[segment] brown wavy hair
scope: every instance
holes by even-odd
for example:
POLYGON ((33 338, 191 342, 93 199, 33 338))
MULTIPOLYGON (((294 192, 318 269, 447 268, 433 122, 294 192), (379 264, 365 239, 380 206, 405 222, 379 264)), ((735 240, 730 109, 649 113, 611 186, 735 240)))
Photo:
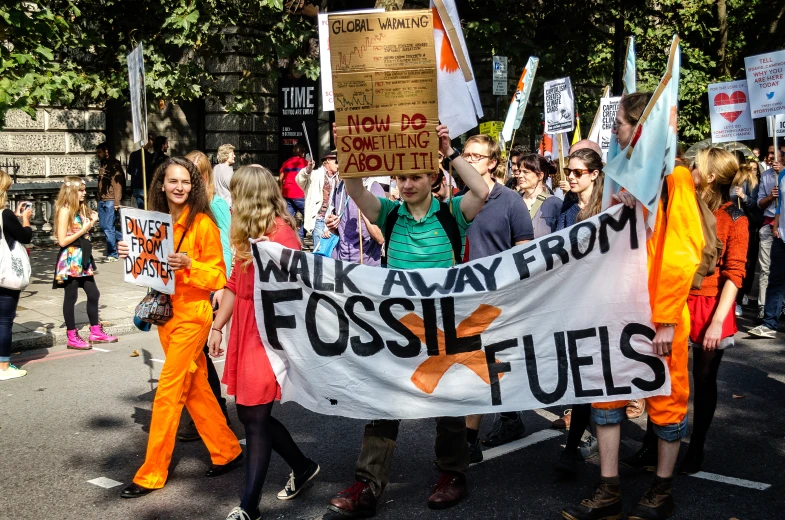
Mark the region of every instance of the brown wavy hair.
POLYGON ((713 146, 700 150, 696 155, 693 168, 699 171, 701 178, 700 186, 696 187, 698 192, 710 210, 713 212, 730 200, 730 188, 734 178, 739 170, 739 165, 735 156, 726 150, 713 146), (709 182, 708 177, 711 173, 715 176, 713 182, 709 182))
POLYGON ((199 213, 203 213, 215 222, 213 214, 210 208, 205 186, 200 173, 194 163, 183 157, 169 157, 155 171, 150 188, 149 205, 151 210, 170 214, 170 210, 164 189, 164 183, 166 172, 169 166, 175 165, 186 169, 190 174, 191 188, 186 203, 189 212, 185 224, 186 230, 190 228, 199 213))
POLYGON ((603 192, 604 186, 604 178, 603 165, 601 156, 594 151, 588 148, 585 148, 574 151, 567 159, 568 161, 574 158, 580 160, 588 170, 600 172, 593 182, 592 191, 589 202, 577 215, 576 223, 601 213, 603 192))

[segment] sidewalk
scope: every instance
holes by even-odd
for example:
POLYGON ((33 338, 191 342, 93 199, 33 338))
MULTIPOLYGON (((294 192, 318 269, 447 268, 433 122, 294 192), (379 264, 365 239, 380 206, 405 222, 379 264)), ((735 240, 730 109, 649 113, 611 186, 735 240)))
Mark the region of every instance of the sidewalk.
MULTIPOLYGON (((13 329, 12 343, 14 352, 31 349, 49 347, 66 343, 66 330, 62 310, 63 290, 52 288, 54 269, 58 249, 45 249, 35 248, 30 255, 32 272, 30 285, 22 292, 13 329)), ((97 269, 95 277, 98 288, 101 294, 99 304, 99 317, 107 333, 122 336, 139 331, 133 324, 134 308, 147 292, 145 288, 123 282, 122 262, 102 263, 103 244, 98 244, 94 253, 97 269)), ((76 323, 85 338, 88 333, 89 323, 86 312, 86 297, 81 290, 76 306, 76 323)))

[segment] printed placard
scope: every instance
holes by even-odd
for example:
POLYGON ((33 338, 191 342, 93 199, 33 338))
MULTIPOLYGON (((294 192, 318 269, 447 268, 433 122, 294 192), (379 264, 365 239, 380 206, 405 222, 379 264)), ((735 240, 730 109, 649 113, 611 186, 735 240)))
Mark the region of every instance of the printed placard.
POLYGON ((708 91, 710 110, 710 117, 713 143, 720 143, 754 139, 755 135, 753 121, 750 113, 748 101, 748 88, 746 80, 739 80, 729 82, 709 84, 708 91))
POLYGON ((746 78, 748 87, 751 118, 757 118, 772 115, 785 111, 785 50, 779 51, 745 58, 746 78))
POLYGON ((575 121, 574 99, 571 84, 570 77, 549 81, 544 83, 545 128, 544 133, 552 134, 569 132, 574 129, 575 121))
POLYGON ((329 24, 339 168, 343 177, 361 177, 434 172, 438 170, 438 139, 435 129, 438 124, 438 109, 432 11, 428 10, 406 10, 374 14, 329 16, 329 24))
POLYGON ((170 214, 123 207, 120 211, 123 241, 129 244, 129 255, 124 260, 124 281, 133 284, 152 288, 166 294, 173 294, 175 290, 175 281, 174 272, 168 264, 167 257, 174 253, 172 218, 170 214))
POLYGON ((145 77, 142 42, 127 56, 127 63, 131 104, 133 135, 133 143, 142 146, 147 143, 147 137, 148 129, 147 125, 146 96, 145 77))
POLYGON ((609 97, 600 99, 600 109, 599 107, 600 119, 598 122, 599 130, 598 138, 600 147, 602 151, 603 162, 607 162, 608 153, 613 136, 612 131, 621 98, 622 97, 609 97))
POLYGON ((769 138, 774 137, 775 130, 776 128, 776 137, 785 137, 785 113, 775 115, 767 117, 767 134, 769 138))

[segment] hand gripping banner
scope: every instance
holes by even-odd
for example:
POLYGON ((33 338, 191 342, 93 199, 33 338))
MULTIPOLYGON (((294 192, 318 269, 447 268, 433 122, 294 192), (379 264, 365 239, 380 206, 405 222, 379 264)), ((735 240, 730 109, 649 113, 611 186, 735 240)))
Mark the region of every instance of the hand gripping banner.
POLYGON ((641 211, 618 206, 562 231, 516 247, 501 254, 446 269, 396 270, 346 263, 289 249, 264 241, 253 245, 257 326, 282 391, 282 402, 294 401, 315 412, 364 419, 408 419, 515 411, 548 406, 639 398, 670 393, 670 382, 664 361, 654 354, 651 341, 654 336, 647 286, 645 236, 641 211))

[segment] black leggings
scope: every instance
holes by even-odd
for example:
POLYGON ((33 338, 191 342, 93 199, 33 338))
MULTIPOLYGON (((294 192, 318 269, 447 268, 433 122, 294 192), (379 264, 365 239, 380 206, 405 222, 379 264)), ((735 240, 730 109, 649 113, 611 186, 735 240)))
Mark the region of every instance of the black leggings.
POLYGON ((100 294, 93 276, 87 276, 85 277, 69 277, 66 281, 64 287, 63 313, 67 330, 72 330, 76 329, 75 314, 75 307, 78 297, 78 289, 82 288, 87 296, 86 310, 91 326, 100 324, 99 319, 98 306, 100 294))
POLYGON ((717 379, 718 371, 724 350, 706 351, 699 347, 693 349, 694 408, 693 413, 693 429, 690 442, 690 449, 703 449, 708 431, 714 416, 717 402, 717 379))
POLYGON ((246 434, 245 487, 240 506, 253 518, 260 516, 259 503, 270 460, 271 450, 277 452, 292 469, 296 475, 300 475, 307 470, 311 462, 300 450, 296 445, 286 427, 271 415, 272 403, 251 406, 237 405, 238 417, 244 426, 246 434))
POLYGON ((579 404, 572 407, 570 427, 565 447, 565 451, 573 453, 577 453, 579 443, 584 432, 589 425, 591 417, 591 404, 579 404))

